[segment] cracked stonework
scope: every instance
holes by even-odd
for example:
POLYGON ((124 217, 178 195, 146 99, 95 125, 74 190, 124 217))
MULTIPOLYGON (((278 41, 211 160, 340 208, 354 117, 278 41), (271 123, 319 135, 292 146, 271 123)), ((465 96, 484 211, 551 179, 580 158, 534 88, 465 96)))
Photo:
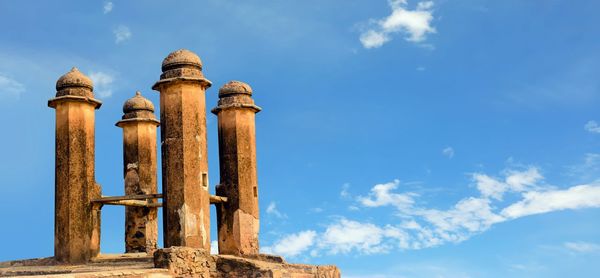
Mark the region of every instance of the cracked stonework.
POLYGON ((198 235, 198 231, 197 228, 199 224, 198 220, 198 216, 193 213, 185 203, 184 203, 182 207, 177 211, 179 216, 180 223, 184 223, 184 227, 181 232, 182 238, 185 238, 198 235))
POLYGON ((207 233, 204 226, 204 213, 202 208, 200 211, 200 220, 201 226, 200 224, 201 230, 201 234, 203 246, 207 246, 207 233))
POLYGON ((234 241, 236 245, 238 245, 239 250, 252 250, 258 247, 258 238, 257 238, 259 227, 259 220, 251 214, 247 213, 240 209, 235 211, 234 216, 233 230, 236 231, 247 232, 245 233, 234 233, 234 241), (240 229, 240 227, 252 227, 252 230, 246 229, 240 229))

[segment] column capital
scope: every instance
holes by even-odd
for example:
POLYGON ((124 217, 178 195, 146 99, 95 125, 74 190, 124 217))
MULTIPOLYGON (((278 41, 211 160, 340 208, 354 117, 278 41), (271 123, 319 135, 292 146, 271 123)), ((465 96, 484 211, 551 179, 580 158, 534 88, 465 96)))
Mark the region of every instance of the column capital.
POLYGON ((65 102, 85 102, 94 105, 95 109, 99 109, 102 104, 100 100, 95 99, 93 93, 93 83, 91 79, 82 73, 74 66, 71 70, 59 78, 56 83, 56 93, 55 98, 50 99, 48 102, 48 106, 55 109, 58 103, 65 102))
POLYGON ((59 103, 66 102, 83 102, 88 103, 94 105, 95 109, 99 109, 103 103, 99 100, 91 97, 80 96, 66 95, 65 96, 61 96, 53 98, 49 100, 48 101, 48 107, 55 108, 59 103))
POLYGON ((121 127, 128 123, 149 122, 159 126, 160 122, 156 118, 154 114, 154 106, 152 102, 141 95, 141 94, 138 90, 134 96, 126 101, 123 106, 123 115, 121 120, 116 123, 116 126, 121 127))
POLYGON ((239 81, 230 81, 219 89, 219 99, 217 107, 214 108, 210 111, 214 114, 218 115, 219 112, 223 110, 236 108, 241 109, 249 109, 256 113, 260 112, 262 109, 258 106, 254 104, 254 100, 252 98, 252 88, 246 83, 239 81))
POLYGON ((205 89, 211 86, 212 84, 209 80, 205 78, 202 72, 202 63, 199 57, 194 53, 185 49, 181 49, 171 53, 163 60, 162 67, 162 73, 160 76, 160 80, 155 83, 152 87, 153 90, 159 90, 162 85, 166 83, 179 82, 186 82, 197 83, 204 87, 205 89))

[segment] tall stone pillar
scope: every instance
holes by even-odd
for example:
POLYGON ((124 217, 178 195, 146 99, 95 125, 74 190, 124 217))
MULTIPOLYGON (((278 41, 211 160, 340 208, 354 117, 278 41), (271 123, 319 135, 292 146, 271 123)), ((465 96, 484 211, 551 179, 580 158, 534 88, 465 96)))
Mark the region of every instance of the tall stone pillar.
POLYGON ((95 110, 101 106, 101 102, 93 97, 93 82, 74 67, 71 71, 59 78, 56 84, 56 97, 48 101, 48 106, 56 110, 55 171, 55 241, 54 256, 59 262, 70 263, 82 263, 97 255, 100 247, 100 209, 92 205, 91 200, 101 197, 101 189, 95 180, 95 110))
POLYGON ((259 230, 259 214, 258 203, 255 134, 255 114, 261 110, 251 98, 252 90, 250 86, 242 82, 232 81, 223 86, 219 91, 219 99, 218 106, 211 111, 218 116, 219 153, 220 163, 220 183, 216 189, 217 195, 227 197, 228 201, 217 206, 219 249, 219 254, 242 255, 259 254, 259 248, 258 236, 259 230))
POLYGON ((160 91, 160 110, 161 132, 163 209, 164 247, 181 246, 198 248, 202 247, 210 252, 210 211, 207 150, 206 115, 205 91, 212 83, 203 77, 201 60, 197 55, 187 50, 177 50, 166 57, 162 64, 162 73, 158 82, 153 86, 154 90, 160 91))
MULTIPOLYGON (((142 96, 140 92, 136 92, 135 96, 126 101, 123 106, 124 116, 115 124, 123 129, 123 147, 125 191, 125 195, 157 194, 157 154, 156 131, 159 123, 154 114, 154 105, 147 99, 142 96)), ((127 253, 136 252, 142 252, 153 253, 157 248, 158 232, 157 207, 128 207, 126 208, 125 227, 125 248, 127 253)))

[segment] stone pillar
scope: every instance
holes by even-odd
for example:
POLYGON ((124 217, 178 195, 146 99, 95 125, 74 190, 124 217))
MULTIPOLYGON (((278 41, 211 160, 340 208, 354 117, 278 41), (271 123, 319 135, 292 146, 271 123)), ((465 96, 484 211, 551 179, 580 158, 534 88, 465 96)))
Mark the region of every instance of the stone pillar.
POLYGON ((101 106, 101 102, 93 97, 93 82, 74 67, 71 71, 59 78, 56 84, 56 97, 48 101, 48 106, 56 110, 55 169, 55 241, 54 256, 57 261, 67 263, 82 263, 97 255, 100 247, 100 208, 92 205, 91 200, 101 197, 101 189, 95 180, 95 110, 101 106))
MULTIPOLYGON (((136 92, 135 96, 124 103, 122 119, 115 124, 123 129, 123 148, 125 191, 125 195, 157 194, 157 155, 156 130, 159 123, 154 114, 154 105, 147 99, 142 96, 140 92, 136 92)), ((125 248, 127 253, 138 252, 146 252, 151 255, 157 248, 158 232, 157 207, 128 207, 126 208, 125 227, 125 248)))
POLYGON ((201 60, 197 55, 187 50, 177 50, 166 57, 162 64, 162 73, 158 82, 153 86, 154 90, 160 91, 161 147, 162 159, 162 171, 164 247, 178 246, 202 248, 210 252, 210 211, 207 150, 205 91, 212 83, 203 77, 201 60))
POLYGON ((243 82, 231 81, 223 86, 219 91, 219 99, 218 106, 211 111, 218 116, 220 176, 220 183, 216 188, 217 195, 227 197, 228 201, 217 206, 219 249, 219 254, 242 255, 259 254, 258 236, 259 230, 259 217, 257 183, 255 135, 255 114, 261 110, 254 102, 251 97, 252 93, 251 87, 243 82))

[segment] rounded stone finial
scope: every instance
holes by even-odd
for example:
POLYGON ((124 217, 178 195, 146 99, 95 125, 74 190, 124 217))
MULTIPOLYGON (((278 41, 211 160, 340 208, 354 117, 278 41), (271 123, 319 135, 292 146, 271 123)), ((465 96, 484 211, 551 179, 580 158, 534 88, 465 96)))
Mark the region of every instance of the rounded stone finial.
POLYGON ((142 110, 153 112, 154 112, 154 106, 152 102, 141 95, 141 92, 137 91, 136 90, 135 96, 129 99, 124 103, 123 108, 123 112, 127 114, 128 113, 134 112, 142 110))
POLYGON ((197 67, 202 69, 202 62, 199 57, 199 56, 192 52, 186 49, 180 49, 171 53, 163 60, 162 65, 162 70, 164 71, 177 66, 190 66, 197 67))
POLYGON ((252 88, 246 83, 239 81, 229 81, 229 82, 222 86, 219 90, 219 97, 224 97, 230 95, 241 94, 252 95, 252 88))
POLYGON ((91 79, 82 73, 74 66, 70 71, 59 78, 56 83, 56 90, 59 91, 62 89, 70 87, 84 87, 93 90, 93 83, 91 79))

